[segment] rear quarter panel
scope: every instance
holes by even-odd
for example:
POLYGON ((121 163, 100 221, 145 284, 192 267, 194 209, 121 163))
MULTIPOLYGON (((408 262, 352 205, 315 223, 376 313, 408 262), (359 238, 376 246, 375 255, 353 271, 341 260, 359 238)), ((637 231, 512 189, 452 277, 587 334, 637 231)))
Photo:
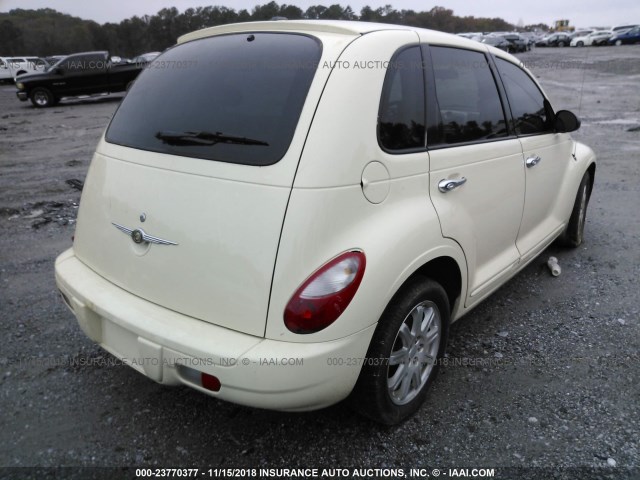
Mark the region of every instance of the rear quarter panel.
POLYGON ((274 275, 266 332, 266 338, 298 342, 321 342, 347 336, 375 324, 390 300, 406 279, 428 260, 443 255, 453 256, 464 271, 464 256, 456 243, 442 239, 439 223, 429 197, 429 158, 426 152, 390 156, 378 147, 376 134, 378 110, 386 69, 373 62, 388 62, 400 46, 419 43, 415 32, 394 30, 368 34, 353 42, 342 54, 332 71, 313 120, 295 180, 283 228, 274 275), (283 312, 293 293, 319 267, 342 252, 354 249, 363 250, 368 260, 364 277, 356 295, 344 313, 329 327, 317 333, 298 336, 288 331, 283 321, 283 312), (372 204, 364 197, 360 183, 364 167, 371 161, 383 162, 389 173, 389 194, 382 203, 372 204))

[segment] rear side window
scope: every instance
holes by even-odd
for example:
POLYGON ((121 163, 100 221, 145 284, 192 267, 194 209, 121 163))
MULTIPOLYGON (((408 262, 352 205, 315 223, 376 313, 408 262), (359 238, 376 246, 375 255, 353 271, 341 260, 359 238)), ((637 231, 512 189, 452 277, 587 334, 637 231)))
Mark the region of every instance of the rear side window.
POLYGON ((438 107, 436 111, 437 119, 428 122, 436 128, 430 128, 429 146, 462 143, 485 140, 507 136, 506 120, 494 77, 484 54, 467 50, 444 47, 431 47, 435 91, 438 107))
POLYGON ((553 131, 552 117, 553 113, 550 106, 538 87, 525 71, 513 64, 500 58, 496 58, 496 63, 509 99, 511 110, 515 123, 516 134, 524 135, 544 133, 553 131))
POLYGON ((384 149, 392 151, 412 150, 425 147, 425 90, 421 51, 420 47, 416 46, 405 49, 398 53, 390 63, 387 71, 383 88, 378 121, 378 131, 379 143, 384 149))
POLYGON ((58 65, 64 72, 72 74, 91 74, 100 73, 106 69, 107 65, 106 55, 102 54, 86 54, 82 55, 76 55, 67 57, 58 65))
POLYGON ((130 92, 122 102, 105 135, 108 142, 144 150, 210 160, 260 166, 274 164, 284 156, 290 144, 321 55, 321 43, 310 37, 296 34, 256 33, 209 37, 178 45, 157 58, 141 73, 130 92))

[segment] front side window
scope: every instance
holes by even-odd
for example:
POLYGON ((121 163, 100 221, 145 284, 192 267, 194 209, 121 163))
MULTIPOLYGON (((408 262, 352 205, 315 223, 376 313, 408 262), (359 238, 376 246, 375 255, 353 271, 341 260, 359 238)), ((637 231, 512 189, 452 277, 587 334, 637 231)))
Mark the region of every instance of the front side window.
POLYGON ((108 142, 138 149, 202 159, 258 166, 274 164, 284 156, 289 147, 321 55, 321 44, 315 39, 304 35, 273 33, 245 33, 204 38, 178 45, 159 56, 142 72, 116 112, 106 134, 108 142))
POLYGON ((515 124, 516 134, 523 135, 538 134, 553 131, 552 119, 553 115, 551 108, 539 88, 526 72, 516 65, 500 58, 496 58, 496 63, 506 90, 515 124))
POLYGON ((428 142, 430 146, 472 142, 493 139, 507 136, 506 120, 496 84, 485 55, 479 52, 447 47, 431 47, 435 93, 438 106, 434 111, 438 118, 429 120, 429 131, 428 142))
POLYGON ((380 145, 384 148, 391 151, 399 151, 416 149, 425 147, 425 93, 422 57, 420 47, 414 46, 403 50, 393 58, 388 67, 383 88, 378 121, 378 134, 380 145))
POLYGON ((107 63, 105 55, 101 54, 88 54, 84 55, 76 55, 68 57, 61 62, 58 66, 61 67, 64 72, 76 74, 85 74, 98 73, 106 69, 107 63))

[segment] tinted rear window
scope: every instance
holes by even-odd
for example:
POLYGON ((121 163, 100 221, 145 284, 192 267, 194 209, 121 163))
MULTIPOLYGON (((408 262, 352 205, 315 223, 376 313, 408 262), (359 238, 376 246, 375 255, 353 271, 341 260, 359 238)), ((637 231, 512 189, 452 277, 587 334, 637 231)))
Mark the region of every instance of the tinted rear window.
POLYGON ((200 39, 177 46, 155 59, 138 78, 116 113, 105 136, 108 142, 144 150, 218 161, 252 165, 270 165, 280 160, 288 149, 321 55, 321 46, 317 40, 303 35, 270 33, 246 33, 200 39))
POLYGON ((379 141, 382 147, 391 151, 413 150, 425 147, 425 92, 423 66, 420 47, 414 46, 400 51, 391 62, 385 78, 379 114, 378 131, 379 141))

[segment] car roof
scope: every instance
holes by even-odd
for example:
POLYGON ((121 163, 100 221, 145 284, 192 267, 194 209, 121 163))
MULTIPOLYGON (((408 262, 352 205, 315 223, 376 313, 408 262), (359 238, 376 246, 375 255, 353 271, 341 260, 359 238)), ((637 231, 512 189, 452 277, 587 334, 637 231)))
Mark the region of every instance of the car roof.
POLYGON ((221 25, 207 28, 190 33, 182 36, 178 39, 178 43, 182 43, 188 41, 198 38, 229 33, 251 31, 293 31, 317 33, 328 33, 357 36, 375 31, 395 29, 396 30, 411 30, 411 27, 389 24, 383 24, 364 22, 349 21, 299 20, 277 20, 273 21, 267 21, 249 22, 221 25))
POLYGON ((75 56, 80 55, 87 55, 92 54, 96 55, 100 54, 107 55, 108 53, 108 51, 87 51, 83 52, 78 52, 74 53, 64 56, 65 57, 75 56))
POLYGON ((517 65, 521 62, 516 58, 494 46, 459 36, 454 34, 404 25, 354 21, 326 20, 275 20, 271 21, 250 22, 221 25, 198 30, 184 35, 178 38, 178 44, 212 36, 236 33, 267 32, 305 33, 321 37, 325 35, 342 35, 353 38, 380 31, 405 31, 414 32, 419 36, 421 41, 434 45, 448 46, 460 48, 467 48, 478 51, 487 51, 517 65))
POLYGON ((189 33, 178 38, 178 44, 201 38, 231 33, 265 31, 282 32, 295 32, 315 34, 336 34, 355 37, 378 31, 399 30, 420 32, 423 36, 427 36, 429 40, 438 43, 449 43, 470 42, 471 45, 477 42, 456 35, 437 31, 402 25, 354 21, 326 20, 275 20, 269 21, 249 22, 223 25, 211 27, 189 33))

